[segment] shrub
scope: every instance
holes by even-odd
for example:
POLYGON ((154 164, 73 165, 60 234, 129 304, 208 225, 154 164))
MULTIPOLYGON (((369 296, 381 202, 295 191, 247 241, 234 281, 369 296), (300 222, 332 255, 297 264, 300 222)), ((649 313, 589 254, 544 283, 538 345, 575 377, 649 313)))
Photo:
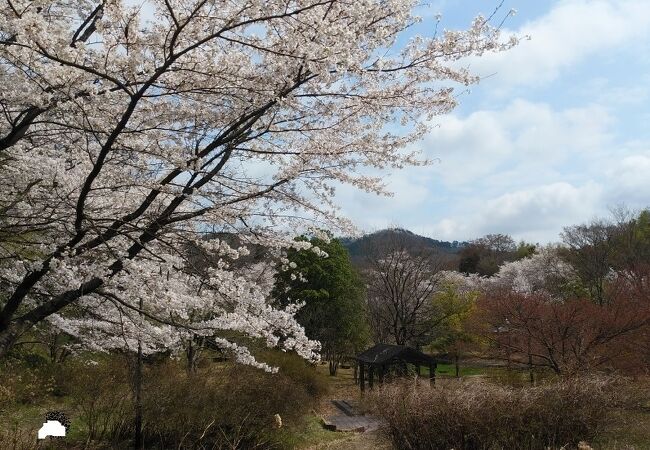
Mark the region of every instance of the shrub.
POLYGON ((35 442, 35 438, 33 430, 26 430, 20 427, 16 424, 5 424, 0 427, 0 442, 2 445, 3 450, 33 450, 35 442))
POLYGON ((0 368, 0 378, 2 382, 3 389, 0 393, 0 403, 6 403, 35 404, 42 400, 43 397, 52 394, 55 382, 54 378, 48 365, 33 367, 22 361, 13 361, 9 362, 5 361, 0 368), (5 395, 6 397, 4 402, 1 400, 5 395))
MULTIPOLYGON (((286 428, 303 420, 304 415, 325 392, 328 385, 326 378, 298 356, 277 351, 262 352, 260 359, 280 368, 279 374, 271 374, 249 367, 227 363, 209 364, 188 375, 184 364, 170 359, 145 364, 143 391, 143 431, 147 448, 212 449, 286 448, 286 428), (284 428, 278 431, 276 414, 280 416, 284 428)), ((38 405, 39 410, 61 409, 72 419, 71 434, 65 441, 71 445, 83 445, 87 448, 126 448, 133 440, 134 405, 130 371, 123 355, 99 355, 94 362, 80 358, 70 358, 63 364, 46 364, 33 367, 21 361, 2 364, 0 368, 0 414, 4 407, 10 416, 21 407, 20 403, 30 403, 30 409, 38 405), (55 394, 64 398, 43 397, 43 393, 53 394, 53 385, 55 394), (40 389, 44 382, 47 390, 40 389)), ((0 448, 33 449, 34 441, 33 430, 20 426, 5 430, 0 426, 0 448)))
POLYGON ((15 394, 9 386, 5 386, 0 384, 0 412, 15 402, 15 394))
POLYGON ((65 382, 61 389, 69 394, 72 400, 72 404, 79 415, 79 421, 86 429, 86 436, 89 441, 96 441, 115 440, 126 434, 133 419, 133 412, 132 395, 129 385, 128 372, 124 366, 124 362, 116 358, 112 358, 93 363, 78 361, 68 364, 60 371, 65 382))
POLYGON ((281 436, 276 430, 276 413, 284 424, 296 423, 324 392, 326 383, 318 373, 304 361, 294 355, 276 353, 262 359, 280 367, 279 373, 269 374, 257 369, 239 365, 223 364, 200 369, 196 373, 188 374, 181 365, 172 361, 148 368, 145 379, 143 432, 148 446, 159 448, 239 449, 276 447, 281 436))
POLYGON ((620 391, 620 383, 610 379, 591 377, 548 382, 535 387, 524 388, 501 386, 483 382, 452 383, 443 387, 433 387, 404 382, 383 386, 370 395, 370 405, 386 422, 385 430, 396 449, 413 450, 433 449, 484 450, 523 448, 532 450, 554 448, 576 448, 580 441, 590 441, 600 433, 611 418, 611 409, 628 401, 620 391))

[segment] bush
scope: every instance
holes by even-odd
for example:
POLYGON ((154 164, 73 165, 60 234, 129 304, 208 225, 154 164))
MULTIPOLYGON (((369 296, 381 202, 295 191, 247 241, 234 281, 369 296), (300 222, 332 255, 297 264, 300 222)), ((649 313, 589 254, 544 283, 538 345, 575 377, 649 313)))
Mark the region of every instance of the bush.
POLYGON ((172 361, 146 369, 144 392, 144 420, 143 431, 147 445, 154 448, 239 449, 277 447, 281 434, 277 432, 276 414, 280 416, 283 424, 290 425, 297 422, 325 391, 326 380, 304 361, 295 355, 274 353, 262 359, 280 367, 279 373, 271 374, 246 366, 226 364, 211 366, 188 375, 183 366, 172 361))
POLYGON ((133 419, 133 410, 132 395, 129 384, 128 371, 124 365, 124 361, 117 358, 108 358, 95 363, 78 361, 67 364, 61 370, 61 378, 65 380, 60 389, 70 395, 72 403, 79 415, 79 421, 86 429, 86 438, 90 441, 116 440, 127 434, 133 419))
MULTIPOLYGON (((265 351, 259 357, 280 369, 279 373, 270 374, 254 368, 228 363, 208 364, 189 375, 182 362, 166 359, 145 364, 143 388, 143 432, 147 448, 210 449, 286 448, 287 428, 303 420, 305 414, 327 390, 327 379, 297 355, 276 351, 265 351), (284 428, 278 431, 276 414, 280 416, 284 428)), ((83 445, 87 448, 126 448, 133 440, 134 404, 130 370, 123 355, 95 355, 93 363, 86 358, 70 358, 63 364, 39 364, 36 368, 22 361, 0 364, 0 413, 11 417, 27 404, 28 411, 61 409, 72 419, 71 434, 65 441, 70 445, 83 445)), ((20 425, 6 431, 0 425, 0 448, 33 448, 33 430, 20 425)))
POLYGON ((19 428, 17 424, 4 424, 0 428, 0 442, 2 445, 3 450, 33 450, 35 442, 35 438, 33 430, 26 430, 19 428))
POLYGON ((407 450, 439 449, 474 450, 489 450, 523 448, 532 450, 541 449, 575 448, 580 441, 590 441, 600 434, 612 416, 611 410, 627 401, 621 393, 620 383, 610 379, 591 377, 545 383, 536 387, 523 388, 500 386, 483 382, 455 383, 442 387, 432 387, 403 382, 388 385, 376 390, 370 397, 370 405, 386 422, 385 430, 396 448, 407 450))
POLYGON ((25 405, 30 405, 38 403, 45 396, 53 394, 55 382, 50 365, 45 365, 34 367, 23 361, 15 361, 5 362, 0 367, 0 379, 2 379, 2 389, 0 389, 0 409, 7 406, 8 403, 17 403, 25 405))

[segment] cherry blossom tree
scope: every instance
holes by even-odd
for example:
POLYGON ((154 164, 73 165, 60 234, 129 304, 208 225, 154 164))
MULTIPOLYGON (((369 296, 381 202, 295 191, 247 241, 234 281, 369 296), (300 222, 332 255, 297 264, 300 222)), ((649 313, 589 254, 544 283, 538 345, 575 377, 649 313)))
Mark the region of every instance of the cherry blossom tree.
MULTIPOLYGON (((1 232, 13 236, 11 245, 0 244, 2 255, 0 311, 0 355, 5 355, 20 338, 45 319, 74 335, 82 330, 93 344, 111 345, 116 338, 132 348, 138 343, 147 351, 178 344, 178 333, 242 333, 312 358, 317 347, 294 321, 292 311, 271 308, 256 283, 232 271, 229 263, 247 250, 201 238, 209 231, 236 233, 242 241, 280 251, 295 244, 286 233, 313 223, 344 228, 350 225, 337 215, 333 188, 342 182, 370 192, 383 193, 381 180, 364 174, 364 168, 397 168, 425 163, 411 145, 425 134, 427 120, 456 106, 455 88, 479 82, 458 60, 515 46, 517 39, 503 40, 487 18, 477 17, 467 31, 435 31, 397 47, 397 37, 420 19, 412 15, 415 0, 244 0, 228 2, 209 0, 146 0, 136 7, 119 0, 8 0, 0 5, 0 152, 3 185, 0 191, 1 232), (222 262, 202 277, 193 272, 183 250, 188 243, 216 253, 222 262)), ((248 350, 221 335, 217 342, 244 362, 254 363, 248 350)))
POLYGON ((562 258, 561 251, 558 247, 549 246, 541 248, 531 256, 503 264, 495 275, 489 279, 490 284, 516 292, 526 294, 531 294, 535 292, 542 292, 557 298, 563 298, 573 295, 580 294, 579 280, 577 271, 562 258))

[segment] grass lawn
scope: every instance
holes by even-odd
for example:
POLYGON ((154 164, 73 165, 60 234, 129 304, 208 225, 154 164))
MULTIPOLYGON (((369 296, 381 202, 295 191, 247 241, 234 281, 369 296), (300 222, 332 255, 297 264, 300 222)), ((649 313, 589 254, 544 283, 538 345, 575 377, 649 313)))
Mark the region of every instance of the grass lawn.
MULTIPOLYGON (((484 367, 466 366, 461 363, 460 366, 460 377, 467 376, 486 375, 486 368, 484 367)), ((456 376, 456 370, 455 365, 451 364, 446 364, 438 363, 436 370, 436 375, 449 376, 456 376)), ((429 372, 428 367, 423 369, 422 373, 428 376, 429 372)))

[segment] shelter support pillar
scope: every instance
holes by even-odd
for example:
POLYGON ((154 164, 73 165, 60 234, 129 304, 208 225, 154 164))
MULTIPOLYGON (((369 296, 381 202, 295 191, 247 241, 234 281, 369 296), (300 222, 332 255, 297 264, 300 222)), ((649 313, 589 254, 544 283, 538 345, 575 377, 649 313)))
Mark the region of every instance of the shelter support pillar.
POLYGON ((365 364, 361 362, 359 364, 359 383, 361 391, 365 391, 365 364))
POLYGON ((435 373, 437 365, 435 362, 429 364, 429 376, 430 384, 435 385, 435 373))
POLYGON ((369 385, 370 389, 372 389, 374 384, 374 377, 375 367, 372 365, 370 365, 369 368, 369 379, 368 377, 369 385))

